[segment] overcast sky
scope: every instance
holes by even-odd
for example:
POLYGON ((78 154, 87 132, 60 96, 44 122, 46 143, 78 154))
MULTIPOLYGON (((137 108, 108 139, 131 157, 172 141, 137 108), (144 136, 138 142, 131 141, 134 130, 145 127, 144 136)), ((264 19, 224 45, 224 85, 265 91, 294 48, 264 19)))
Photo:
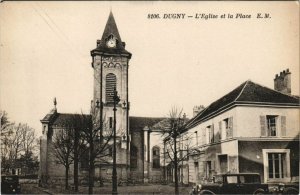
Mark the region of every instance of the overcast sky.
POLYGON ((61 2, 48 1, 42 2, 4 2, 0 3, 0 38, 1 42, 0 59, 1 71, 0 76, 0 101, 1 109, 7 111, 11 121, 27 123, 36 129, 40 136, 41 126, 40 121, 53 107, 53 97, 57 98, 58 106, 58 112, 67 113, 88 113, 93 92, 93 73, 90 52, 96 45, 96 40, 101 38, 110 10, 112 9, 122 40, 126 42, 126 49, 133 54, 129 69, 129 93, 131 105, 130 115, 159 117, 166 116, 173 105, 183 108, 188 117, 192 117, 192 108, 196 105, 207 105, 229 92, 248 79, 273 89, 273 80, 275 75, 288 67, 292 73, 292 94, 299 94, 299 2, 151 2, 71 2, 67 1, 61 2), (177 19, 147 19, 150 13, 164 15, 162 14, 182 13, 194 16, 201 13, 221 15, 229 13, 235 15, 239 13, 252 15, 252 19, 197 19, 193 18, 177 19), (270 13, 271 19, 256 19, 256 13, 270 13))

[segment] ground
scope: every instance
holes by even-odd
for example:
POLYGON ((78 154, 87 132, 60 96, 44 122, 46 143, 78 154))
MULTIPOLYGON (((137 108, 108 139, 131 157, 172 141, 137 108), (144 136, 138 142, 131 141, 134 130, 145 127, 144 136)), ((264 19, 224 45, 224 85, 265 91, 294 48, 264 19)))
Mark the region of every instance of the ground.
MULTIPOLYGON (((121 194, 174 194, 174 186, 166 185, 152 185, 147 185, 125 186, 119 186, 118 189, 118 193, 121 194)), ((66 191, 59 188, 53 189, 52 189, 48 191, 44 189, 37 187, 37 184, 22 184, 22 194, 48 194, 45 192, 51 193, 51 192, 55 194, 62 194, 60 193, 71 194, 75 192, 70 191, 66 191)), ((112 190, 111 186, 106 186, 104 187, 94 187, 94 194, 111 194, 111 190, 112 190)), ((191 187, 179 187, 179 190, 180 194, 188 194, 191 189, 191 187)), ((88 187, 84 187, 80 186, 79 190, 79 194, 88 194, 88 187)))
MULTIPOLYGON (((118 189, 118 193, 121 194, 174 194, 174 186, 164 185, 141 185, 137 186, 119 186, 118 189)), ((98 187, 94 189, 94 193, 97 194, 111 194, 112 187, 102 187, 100 188, 98 187)), ((179 190, 180 194, 189 194, 189 192, 191 189, 191 187, 179 187, 179 190)), ((84 194, 89 192, 87 187, 86 188, 82 188, 78 191, 82 194, 83 192, 84 194)))
POLYGON ((25 183, 21 184, 21 194, 47 194, 47 193, 43 191, 44 190, 38 187, 37 188, 37 184, 23 184, 25 183))

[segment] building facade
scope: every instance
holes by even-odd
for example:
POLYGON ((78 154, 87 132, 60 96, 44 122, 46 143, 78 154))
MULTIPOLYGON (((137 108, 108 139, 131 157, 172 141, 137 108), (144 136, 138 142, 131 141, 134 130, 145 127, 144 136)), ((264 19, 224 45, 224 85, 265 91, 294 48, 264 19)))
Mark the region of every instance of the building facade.
MULTIPOLYGON (((164 118, 142 117, 131 117, 129 114, 130 107, 128 86, 129 68, 129 64, 132 54, 125 50, 125 42, 122 42, 113 14, 110 12, 101 40, 97 40, 96 48, 91 51, 92 61, 91 65, 94 71, 94 86, 93 99, 91 102, 91 113, 85 117, 92 117, 99 128, 99 134, 104 135, 106 130, 111 130, 114 126, 114 90, 118 92, 119 101, 116 105, 116 152, 117 176, 119 180, 126 180, 130 178, 140 182, 156 179, 160 179, 163 172, 160 171, 162 164, 156 162, 161 160, 158 156, 157 152, 163 151, 158 145, 154 143, 150 137, 157 136, 155 131, 149 129, 164 118)), ((43 130, 43 135, 41 139, 40 157, 41 161, 40 165, 39 178, 45 183, 52 181, 56 181, 64 178, 65 174, 63 165, 59 164, 53 153, 53 140, 56 132, 65 129, 65 121, 75 116, 77 114, 63 113, 58 113, 56 106, 56 99, 53 108, 41 121, 43 130)), ((105 180, 111 180, 112 176, 112 151, 109 156, 105 157, 105 161, 98 159, 95 165, 95 172, 96 182, 98 179, 105 180)), ((79 169, 79 178, 84 179, 87 175, 87 162, 80 162, 79 169)), ((71 164, 69 173, 70 183, 72 183, 73 171, 73 164, 71 164)))
MULTIPOLYGON (((173 164, 167 155, 169 148, 165 136, 157 124, 165 120, 165 118, 137 117, 130 116, 130 106, 128 85, 129 71, 129 64, 132 54, 125 49, 126 42, 122 42, 113 14, 110 12, 101 40, 97 40, 96 48, 91 51, 94 84, 93 99, 91 103, 91 112, 87 117, 95 118, 100 128, 99 134, 103 135, 103 131, 114 128, 114 90, 118 91, 119 101, 116 106, 117 156, 117 172, 119 180, 133 179, 139 182, 157 182, 166 181, 173 182, 176 176, 181 184, 205 182, 211 180, 214 174, 222 173, 255 172, 260 173, 263 181, 269 183, 291 181, 299 179, 299 97, 291 95, 291 73, 286 70, 275 76, 274 83, 275 90, 262 86, 249 80, 243 83, 232 91, 212 103, 208 107, 198 106, 193 109, 195 116, 186 123, 177 140, 178 154, 180 160, 178 166, 178 173, 175 177, 173 164)), ((39 179, 45 183, 58 178, 63 178, 65 174, 63 165, 59 164, 52 153, 52 143, 55 132, 64 129, 64 121, 76 114, 58 113, 55 100, 55 107, 41 120, 43 131, 43 135, 41 139, 39 179)), ((112 154, 106 158, 105 164, 100 158, 95 164, 95 177, 104 180, 112 180, 112 154)), ((84 179, 87 175, 87 164, 80 161, 79 170, 79 178, 84 179)), ((69 177, 72 184, 73 168, 71 163, 69 177)))
POLYGON ((237 173, 252 172, 259 173, 264 183, 299 181, 299 97, 290 95, 290 73, 288 69, 275 77, 274 84, 276 91, 255 83, 249 80, 245 82, 232 91, 211 104, 200 112, 187 123, 185 131, 182 135, 190 136, 193 143, 190 152, 188 161, 189 183, 196 183, 210 181, 213 175, 223 173, 237 173))

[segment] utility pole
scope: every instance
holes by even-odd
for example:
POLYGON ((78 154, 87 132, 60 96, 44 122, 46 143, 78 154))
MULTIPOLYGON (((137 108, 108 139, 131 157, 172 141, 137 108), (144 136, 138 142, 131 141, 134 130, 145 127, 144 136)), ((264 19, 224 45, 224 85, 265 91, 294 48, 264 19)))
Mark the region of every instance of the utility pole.
POLYGON ((116 161, 116 112, 117 110, 115 105, 119 103, 120 99, 117 93, 116 88, 114 88, 114 94, 113 98, 114 102, 114 109, 113 107, 114 115, 114 124, 113 129, 114 133, 113 138, 113 164, 112 181, 113 181, 112 186, 112 193, 113 195, 117 195, 118 194, 117 189, 117 178, 116 161))

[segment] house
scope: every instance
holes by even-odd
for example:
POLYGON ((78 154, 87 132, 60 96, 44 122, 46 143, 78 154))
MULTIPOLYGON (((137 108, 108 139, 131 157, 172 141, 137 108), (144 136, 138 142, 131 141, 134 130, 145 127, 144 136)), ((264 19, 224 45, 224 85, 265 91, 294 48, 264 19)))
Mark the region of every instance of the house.
POLYGON ((291 74, 288 69, 275 76, 274 82, 275 90, 263 86, 249 80, 245 82, 227 94, 212 103, 204 109, 201 109, 192 119, 188 121, 181 135, 190 137, 191 145, 189 151, 188 166, 184 171, 189 173, 188 181, 184 182, 195 183, 203 182, 211 180, 214 174, 225 173, 230 173, 253 172, 260 173, 262 181, 267 183, 278 182, 287 182, 299 179, 299 97, 291 95, 291 74))

